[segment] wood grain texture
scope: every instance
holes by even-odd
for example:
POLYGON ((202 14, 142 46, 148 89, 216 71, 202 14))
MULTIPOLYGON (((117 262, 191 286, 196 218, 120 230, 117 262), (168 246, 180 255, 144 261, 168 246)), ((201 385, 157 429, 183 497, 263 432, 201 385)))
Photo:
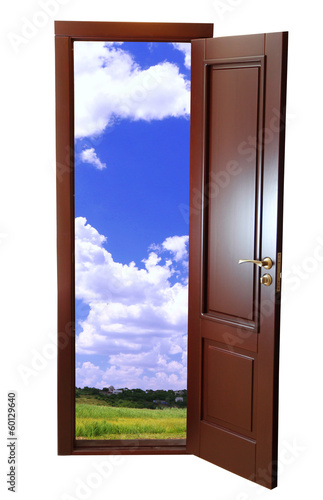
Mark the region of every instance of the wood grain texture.
POLYGON ((222 428, 208 424, 202 420, 201 425, 201 440, 200 451, 201 457, 211 462, 220 463, 222 467, 243 477, 248 478, 252 477, 255 469, 255 461, 256 445, 253 440, 234 433, 222 428))
POLYGON ((209 342, 204 342, 203 365, 204 372, 203 391, 204 392, 203 399, 204 403, 203 420, 208 420, 208 416, 215 420, 222 421, 222 426, 226 423, 230 423, 245 430, 252 431, 253 391, 253 358, 216 347, 209 342))
MULTIPOLYGON (((269 167, 264 169, 263 188, 264 195, 262 220, 265 228, 262 237, 262 254, 272 255, 276 262, 276 254, 282 250, 283 192, 285 118, 287 71, 287 53, 288 33, 271 33, 266 36, 265 54, 267 63, 266 68, 267 75, 266 84, 266 102, 264 131, 266 135, 266 143, 264 149, 264 165, 269 167), (269 76, 275 74, 275 79, 269 76)), ((274 281, 271 287, 262 287, 262 305, 260 313, 263 325, 262 334, 259 338, 259 364, 263 367, 259 374, 259 386, 264 390, 259 390, 258 399, 258 422, 259 430, 256 460, 257 467, 256 474, 256 482, 274 488, 277 484, 278 410, 279 349, 280 321, 280 293, 276 293, 276 273, 274 268, 272 275, 274 281)))
POLYGON ((254 302, 257 268, 251 264, 238 265, 239 259, 256 259, 257 241, 256 223, 257 217, 257 198, 261 195, 257 191, 257 155, 241 154, 242 149, 248 137, 258 138, 259 68, 247 65, 239 67, 229 65, 224 68, 215 64, 209 73, 210 97, 209 148, 208 174, 206 179, 208 190, 208 216, 209 226, 207 242, 207 277, 206 281, 207 293, 207 312, 220 313, 251 321, 255 320, 254 307, 258 306, 254 302))
POLYGON ((189 42, 193 39, 213 37, 213 24, 209 23, 170 23, 130 22, 101 22, 67 21, 55 21, 55 32, 56 36, 70 37, 76 40, 131 41, 154 41, 189 42))
POLYGON ((74 367, 75 359, 74 322, 74 234, 73 163, 74 137, 73 124, 74 120, 73 109, 73 66, 72 45, 69 38, 63 37, 55 40, 56 70, 56 159, 57 173, 56 177, 57 195, 57 257, 58 311, 58 347, 57 364, 58 388, 58 454, 71 454, 73 448, 75 423, 74 414, 75 386, 75 372, 74 367))
MULTIPOLYGON (((123 23, 55 21, 56 118, 57 223, 57 266, 58 288, 58 417, 58 454, 104 454, 115 453, 122 448, 122 453, 148 454, 147 447, 139 445, 135 451, 132 445, 112 449, 108 441, 104 443, 91 442, 91 447, 75 441, 75 312, 74 229, 74 92, 73 69, 73 40, 84 41, 94 40, 149 41, 189 42, 193 39, 213 36, 213 24, 185 23, 123 23)), ((158 447, 151 446, 151 453, 186 453, 186 447, 182 444, 166 442, 158 447)))
POLYGON ((192 43, 191 52, 192 63, 191 70, 191 126, 190 143, 191 147, 190 158, 190 176, 189 229, 190 246, 189 251, 189 298, 188 309, 189 313, 188 328, 188 365, 187 400, 187 452, 199 455, 200 438, 201 394, 202 373, 200 360, 202 355, 200 336, 201 321, 200 312, 202 308, 201 254, 202 250, 202 234, 203 226, 202 222, 203 198, 204 140, 204 124, 205 120, 204 113, 206 96, 203 78, 204 73, 205 41, 199 40, 192 43))
POLYGON ((190 254, 190 268, 193 272, 189 290, 189 352, 188 379, 192 392, 188 400, 189 429, 188 436, 189 449, 197 455, 268 488, 277 486, 278 378, 280 295, 276 291, 276 255, 281 249, 282 233, 284 126, 286 91, 287 33, 268 34, 206 40, 203 54, 201 41, 192 44, 192 80, 195 90, 192 102, 192 114, 191 195, 193 202, 200 196, 199 204, 191 203, 190 243, 193 239, 193 250, 190 254), (210 200, 210 176, 223 171, 231 157, 243 166, 241 177, 237 176, 231 190, 223 186, 215 198, 210 200), (261 260, 270 256, 274 264, 271 270, 247 269, 239 276, 236 258, 261 260), (259 278, 266 272, 270 273, 274 282, 270 287, 261 286, 259 278), (242 250, 253 253, 251 257, 236 254, 242 250), (249 167, 246 154, 250 155, 249 167))

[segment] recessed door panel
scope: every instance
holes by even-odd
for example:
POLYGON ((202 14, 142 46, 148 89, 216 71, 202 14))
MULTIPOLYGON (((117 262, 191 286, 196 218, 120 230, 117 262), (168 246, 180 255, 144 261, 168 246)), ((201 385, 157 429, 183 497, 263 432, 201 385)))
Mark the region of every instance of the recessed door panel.
POLYGON ((203 400, 203 406, 204 410, 203 419, 227 427, 227 424, 232 424, 242 430, 252 431, 253 391, 253 367, 254 361, 251 357, 228 351, 217 347, 206 341, 204 345, 204 356, 203 363, 204 367, 203 400))
POLYGON ((208 173, 207 184, 208 200, 207 263, 206 283, 207 291, 207 312, 213 315, 227 315, 251 321, 255 318, 256 297, 255 290, 255 270, 253 266, 238 265, 239 258, 254 259, 258 245, 257 238, 258 202, 260 194, 258 188, 260 162, 256 152, 258 148, 246 154, 248 141, 257 146, 260 119, 259 106, 259 92, 261 66, 252 61, 243 65, 234 64, 220 64, 211 66, 209 70, 209 95, 210 101, 208 173))

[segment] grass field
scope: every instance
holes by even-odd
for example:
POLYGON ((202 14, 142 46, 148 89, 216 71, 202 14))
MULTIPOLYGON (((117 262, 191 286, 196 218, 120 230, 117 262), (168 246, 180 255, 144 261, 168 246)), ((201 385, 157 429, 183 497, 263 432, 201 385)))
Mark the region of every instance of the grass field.
POLYGON ((97 405, 90 398, 89 401, 76 403, 76 438, 79 439, 179 439, 186 439, 186 409, 176 408, 150 409, 125 408, 111 407, 107 405, 97 405))

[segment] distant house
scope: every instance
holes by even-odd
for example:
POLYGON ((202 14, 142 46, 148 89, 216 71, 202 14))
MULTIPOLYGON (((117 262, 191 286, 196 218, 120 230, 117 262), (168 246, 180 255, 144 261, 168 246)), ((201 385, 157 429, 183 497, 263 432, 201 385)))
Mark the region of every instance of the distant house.
POLYGON ((113 389, 112 394, 118 394, 123 393, 123 390, 121 389, 113 389))
POLYGON ((111 392, 113 392, 115 390, 113 386, 112 385, 108 387, 108 391, 111 392))
POLYGON ((179 402, 183 402, 183 397, 176 397, 175 399, 175 403, 179 402))
POLYGON ((184 391, 183 390, 182 390, 175 391, 175 394, 178 395, 183 395, 184 393, 184 391))

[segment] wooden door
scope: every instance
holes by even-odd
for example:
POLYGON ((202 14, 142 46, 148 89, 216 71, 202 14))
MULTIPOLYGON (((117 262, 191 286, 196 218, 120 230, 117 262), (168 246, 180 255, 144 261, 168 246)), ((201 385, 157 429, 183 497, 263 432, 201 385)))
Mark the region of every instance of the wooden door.
POLYGON ((190 221, 188 387, 188 418, 187 451, 269 488, 275 487, 277 483, 278 364, 279 340, 284 134, 287 52, 287 33, 269 34, 197 40, 192 42, 191 168, 190 221), (259 263, 245 262, 239 264, 239 260, 255 260, 259 263))

